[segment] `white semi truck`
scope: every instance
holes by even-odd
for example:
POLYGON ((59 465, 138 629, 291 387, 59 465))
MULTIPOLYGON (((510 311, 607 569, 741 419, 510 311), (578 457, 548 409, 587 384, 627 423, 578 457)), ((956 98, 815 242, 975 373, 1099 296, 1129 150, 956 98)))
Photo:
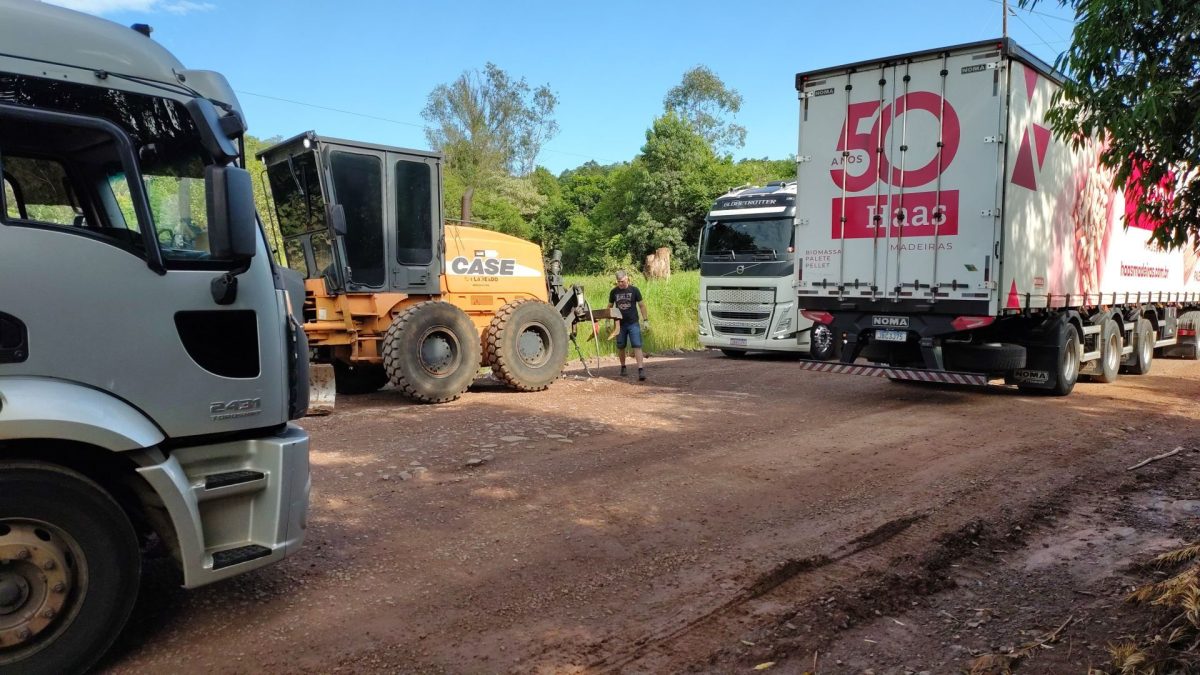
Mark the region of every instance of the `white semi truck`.
POLYGON ((1149 243, 1153 224, 1138 215, 1130 195, 1112 188, 1112 174, 1100 166, 1095 140, 1075 147, 1053 135, 1044 119, 1063 77, 1006 38, 915 53, 797 74, 796 83, 800 101, 797 204, 798 300, 805 316, 832 329, 840 346, 840 362, 804 363, 808 369, 913 380, 981 385, 999 379, 1024 389, 1067 395, 1081 375, 1109 383, 1121 372, 1148 373, 1156 353, 1196 357, 1196 310, 1200 305, 1200 268, 1195 250, 1165 251, 1149 243))
MULTIPOLYGON (((733 189, 718 198, 706 217, 699 245, 700 270, 699 340, 704 347, 719 349, 729 357, 740 357, 751 351, 808 352, 812 322, 799 316, 796 301, 796 265, 794 217, 796 210, 796 183, 777 180, 763 187, 745 186, 733 189)), ((818 342, 828 348, 832 345, 831 333, 821 325, 818 342)))
POLYGON ((173 559, 189 589, 259 568, 296 551, 304 538, 309 491, 308 436, 288 421, 302 417, 307 400, 307 343, 287 299, 303 299, 303 287, 274 265, 255 214, 250 173, 240 167, 244 126, 234 90, 214 72, 188 70, 137 24, 133 29, 33 0, 0 0, 0 472, 0 672, 60 674, 85 671, 104 654, 126 622, 137 598, 143 554, 159 553, 173 559))

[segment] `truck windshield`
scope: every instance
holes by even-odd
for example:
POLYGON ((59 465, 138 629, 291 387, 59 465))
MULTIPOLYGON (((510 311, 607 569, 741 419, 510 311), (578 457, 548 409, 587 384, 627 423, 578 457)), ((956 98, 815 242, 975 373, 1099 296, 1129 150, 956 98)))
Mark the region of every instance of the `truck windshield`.
POLYGON ((791 252, 794 246, 794 233, 793 220, 789 218, 760 220, 728 220, 708 222, 705 229, 702 256, 711 259, 727 259, 739 256, 752 257, 760 259, 779 259, 791 252))

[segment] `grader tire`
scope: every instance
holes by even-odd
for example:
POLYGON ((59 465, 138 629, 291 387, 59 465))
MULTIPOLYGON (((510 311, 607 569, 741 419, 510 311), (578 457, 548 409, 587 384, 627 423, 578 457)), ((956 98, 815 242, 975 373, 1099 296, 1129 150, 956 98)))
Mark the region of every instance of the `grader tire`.
POLYGON ((413 306, 397 315, 385 334, 383 345, 384 367, 390 381, 408 397, 423 403, 445 403, 459 398, 472 383, 480 367, 480 339, 469 317, 458 307, 443 301, 426 301, 413 306))
POLYGON ((545 302, 524 298, 505 304, 490 323, 484 338, 484 358, 491 366, 497 378, 518 391, 538 391, 546 389, 561 373, 567 359, 569 335, 565 323, 555 308, 545 302))

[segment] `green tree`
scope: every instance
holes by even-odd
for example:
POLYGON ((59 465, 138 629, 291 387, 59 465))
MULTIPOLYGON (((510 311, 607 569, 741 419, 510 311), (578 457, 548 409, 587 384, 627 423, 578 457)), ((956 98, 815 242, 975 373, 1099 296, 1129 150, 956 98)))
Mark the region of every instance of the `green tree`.
MULTIPOLYGON (((1074 9, 1076 23, 1070 48, 1058 58, 1056 65, 1070 75, 1046 117, 1058 135, 1078 144, 1097 137, 1105 143, 1100 162, 1115 172, 1114 183, 1129 194, 1140 195, 1139 212, 1159 222, 1153 235, 1160 244, 1171 247, 1200 243, 1200 38, 1200 4, 1193 0, 1060 0, 1060 4, 1074 9)), ((1020 0, 1020 6, 1034 8, 1040 0, 1020 0)))
POLYGON ((425 130, 429 143, 445 155, 448 171, 457 174, 463 185, 461 217, 470 221, 474 191, 489 185, 507 173, 526 174, 532 171, 541 146, 558 131, 558 126, 552 116, 558 100, 546 84, 532 90, 524 78, 515 80, 495 64, 487 63, 483 72, 466 71, 452 83, 439 85, 430 93, 422 115, 431 125, 425 130))
POLYGON ((734 123, 731 119, 741 110, 742 96, 734 89, 728 88, 714 72, 705 66, 698 65, 684 73, 681 83, 669 90, 664 99, 664 107, 669 112, 675 112, 690 122, 707 142, 719 152, 744 146, 746 133, 745 127, 734 123))

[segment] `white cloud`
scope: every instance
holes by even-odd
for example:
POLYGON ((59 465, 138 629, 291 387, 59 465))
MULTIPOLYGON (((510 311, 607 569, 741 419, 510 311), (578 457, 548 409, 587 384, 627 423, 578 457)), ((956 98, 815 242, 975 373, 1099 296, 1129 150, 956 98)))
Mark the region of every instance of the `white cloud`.
POLYGON ((193 12, 210 11, 216 6, 208 2, 199 2, 192 0, 45 0, 50 3, 72 9, 97 15, 103 15, 121 12, 154 13, 163 11, 181 15, 193 12))

